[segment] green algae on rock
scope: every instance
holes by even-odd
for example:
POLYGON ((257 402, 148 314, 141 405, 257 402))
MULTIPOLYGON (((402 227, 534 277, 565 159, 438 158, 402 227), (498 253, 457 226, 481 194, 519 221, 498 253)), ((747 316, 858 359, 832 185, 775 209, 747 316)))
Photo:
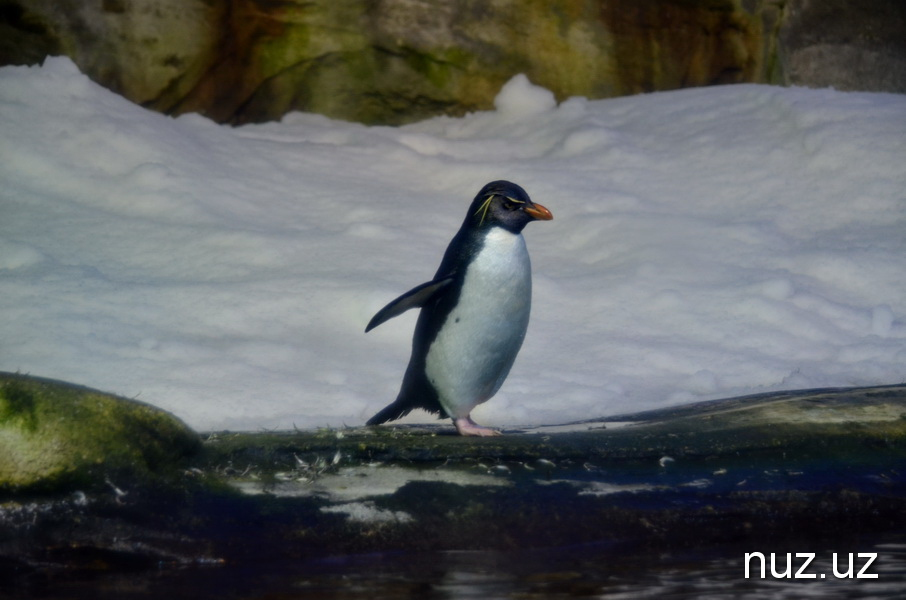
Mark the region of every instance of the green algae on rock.
POLYGON ((200 439, 193 431, 172 415, 149 405, 76 385, 19 374, 0 373, 0 490, 58 492, 80 486, 103 485, 106 479, 125 473, 141 478, 163 473, 200 448, 200 439))

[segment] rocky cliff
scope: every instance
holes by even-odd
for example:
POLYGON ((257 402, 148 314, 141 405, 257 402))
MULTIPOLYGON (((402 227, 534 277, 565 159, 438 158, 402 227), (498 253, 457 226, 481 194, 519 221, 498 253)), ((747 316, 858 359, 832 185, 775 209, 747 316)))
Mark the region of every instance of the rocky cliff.
POLYGON ((895 0, 867 0, 863 2, 794 0, 342 0, 0 0, 0 64, 35 64, 48 55, 65 54, 96 81, 143 105, 168 113, 199 112, 219 122, 239 123, 277 119, 294 109, 368 123, 398 124, 440 114, 456 115, 490 108, 500 86, 518 72, 554 92, 558 100, 577 95, 596 98, 725 83, 758 82, 906 93, 906 4, 895 0))

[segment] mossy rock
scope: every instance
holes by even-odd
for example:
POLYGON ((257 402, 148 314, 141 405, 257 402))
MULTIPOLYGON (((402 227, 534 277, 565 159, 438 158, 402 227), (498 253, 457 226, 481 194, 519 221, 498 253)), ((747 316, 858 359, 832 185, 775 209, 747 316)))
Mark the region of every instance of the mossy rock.
POLYGON ((127 474, 131 477, 165 476, 181 460, 195 453, 201 447, 198 435, 172 415, 149 405, 76 385, 18 374, 0 373, 0 491, 56 492, 99 485, 127 474))

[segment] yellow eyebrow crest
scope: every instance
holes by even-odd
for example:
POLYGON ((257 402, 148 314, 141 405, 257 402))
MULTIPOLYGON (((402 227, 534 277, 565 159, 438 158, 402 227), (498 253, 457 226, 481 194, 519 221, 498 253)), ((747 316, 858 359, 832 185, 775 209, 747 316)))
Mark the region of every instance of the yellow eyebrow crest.
MULTIPOLYGON (((492 199, 499 194, 491 194, 486 197, 484 201, 478 209, 474 214, 476 215, 481 213, 481 217, 479 225, 483 224, 485 218, 490 205, 492 199)), ((503 196, 514 203, 525 204, 525 202, 508 196, 503 196)))
POLYGON ((494 196, 494 194, 487 196, 487 197, 474 214, 478 214, 481 213, 481 217, 479 225, 483 224, 485 217, 490 205, 490 203, 494 196))

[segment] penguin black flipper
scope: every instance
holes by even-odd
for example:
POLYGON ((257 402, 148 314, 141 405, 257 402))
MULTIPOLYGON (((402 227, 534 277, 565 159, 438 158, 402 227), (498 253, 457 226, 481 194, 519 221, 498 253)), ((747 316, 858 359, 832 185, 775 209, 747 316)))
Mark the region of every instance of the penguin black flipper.
POLYGON ((421 308, 439 291, 453 281, 454 277, 451 275, 424 283, 414 288, 392 301, 374 315, 366 327, 366 333, 388 320, 412 308, 421 308))

